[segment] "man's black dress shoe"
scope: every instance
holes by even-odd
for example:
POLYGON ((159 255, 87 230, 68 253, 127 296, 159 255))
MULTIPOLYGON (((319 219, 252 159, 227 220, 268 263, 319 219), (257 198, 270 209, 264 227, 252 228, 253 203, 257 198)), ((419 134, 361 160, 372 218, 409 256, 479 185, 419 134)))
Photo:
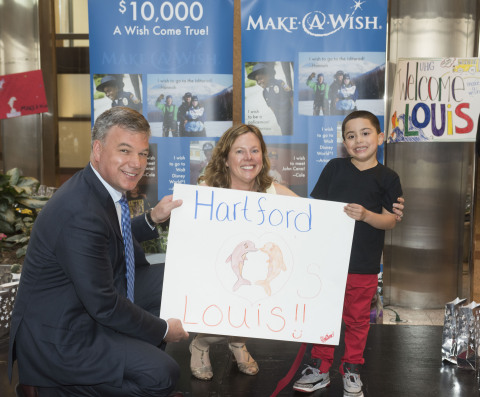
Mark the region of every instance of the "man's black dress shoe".
POLYGON ((38 397, 38 391, 36 387, 27 385, 17 384, 15 388, 15 392, 17 397, 38 397))

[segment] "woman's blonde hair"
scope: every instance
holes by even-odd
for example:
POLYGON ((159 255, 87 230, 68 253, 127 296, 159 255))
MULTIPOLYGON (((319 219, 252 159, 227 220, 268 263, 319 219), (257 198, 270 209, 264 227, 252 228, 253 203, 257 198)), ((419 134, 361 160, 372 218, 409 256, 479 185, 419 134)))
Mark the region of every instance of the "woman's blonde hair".
POLYGON ((259 139, 262 153, 262 169, 255 179, 255 191, 262 192, 266 192, 266 189, 273 183, 273 178, 268 175, 270 168, 270 164, 267 153, 266 146, 262 135, 260 131, 256 126, 249 124, 240 124, 231 127, 222 135, 213 151, 211 159, 206 167, 204 175, 200 176, 198 180, 199 183, 204 183, 208 186, 214 187, 231 188, 231 180, 230 173, 226 164, 230 150, 238 137, 247 133, 253 133, 259 139))

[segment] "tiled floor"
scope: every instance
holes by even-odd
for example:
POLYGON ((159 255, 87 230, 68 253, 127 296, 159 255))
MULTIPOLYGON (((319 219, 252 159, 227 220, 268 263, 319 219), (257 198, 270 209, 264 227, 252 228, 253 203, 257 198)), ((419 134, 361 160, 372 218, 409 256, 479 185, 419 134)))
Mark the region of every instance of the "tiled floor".
POLYGON ((411 309, 398 307, 389 305, 384 307, 383 314, 383 324, 388 325, 434 325, 443 326, 445 309, 425 310, 411 309))
MULTIPOLYGON (((383 324, 388 325, 435 325, 443 327, 445 310, 444 308, 430 310, 414 309, 388 305, 384 307, 383 314, 383 324)), ((463 265, 462 290, 460 293, 462 297, 470 297, 470 286, 469 265, 466 261, 463 265)))

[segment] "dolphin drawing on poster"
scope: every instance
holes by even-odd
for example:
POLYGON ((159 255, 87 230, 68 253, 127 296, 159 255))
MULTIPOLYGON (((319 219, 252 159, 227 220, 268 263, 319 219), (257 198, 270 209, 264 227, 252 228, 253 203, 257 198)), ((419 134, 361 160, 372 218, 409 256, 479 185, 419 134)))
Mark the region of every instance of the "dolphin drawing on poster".
POLYGON ((233 287, 233 291, 235 291, 243 285, 251 285, 251 282, 243 277, 242 273, 244 265, 244 261, 247 260, 246 256, 248 252, 253 252, 257 251, 255 244, 251 241, 247 240, 240 243, 236 246, 231 255, 227 258, 226 263, 231 262, 231 266, 233 271, 237 277, 237 280, 233 287))
POLYGON ((260 250, 268 255, 268 271, 267 276, 265 280, 261 280, 256 282, 257 285, 260 285, 264 288, 267 295, 271 296, 272 292, 270 283, 279 276, 282 271, 286 271, 287 269, 284 261, 283 254, 279 246, 272 242, 267 242, 260 250))
POLYGON ((295 268, 295 261, 289 243, 276 233, 267 233, 260 235, 242 232, 223 237, 217 248, 215 267, 215 276, 220 286, 230 295, 248 302, 251 304, 261 302, 283 291, 295 268), (228 255, 227 262, 223 259, 228 255), (232 266, 225 266, 225 262, 232 266))

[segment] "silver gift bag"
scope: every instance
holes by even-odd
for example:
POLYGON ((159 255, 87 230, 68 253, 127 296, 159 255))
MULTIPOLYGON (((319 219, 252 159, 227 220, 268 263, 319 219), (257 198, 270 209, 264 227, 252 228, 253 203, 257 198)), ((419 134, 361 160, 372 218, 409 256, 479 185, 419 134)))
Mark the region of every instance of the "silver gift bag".
POLYGON ((466 303, 467 299, 461 299, 457 297, 456 299, 452 301, 445 304, 445 310, 443 331, 442 338, 442 360, 444 360, 455 364, 457 363, 456 354, 456 340, 457 328, 459 312, 459 307, 466 303))
POLYGON ((479 343, 478 336, 480 309, 480 305, 474 301, 468 305, 462 306, 459 309, 459 320, 457 330, 456 346, 457 364, 459 368, 474 370, 478 369, 478 355, 477 351, 479 343))

